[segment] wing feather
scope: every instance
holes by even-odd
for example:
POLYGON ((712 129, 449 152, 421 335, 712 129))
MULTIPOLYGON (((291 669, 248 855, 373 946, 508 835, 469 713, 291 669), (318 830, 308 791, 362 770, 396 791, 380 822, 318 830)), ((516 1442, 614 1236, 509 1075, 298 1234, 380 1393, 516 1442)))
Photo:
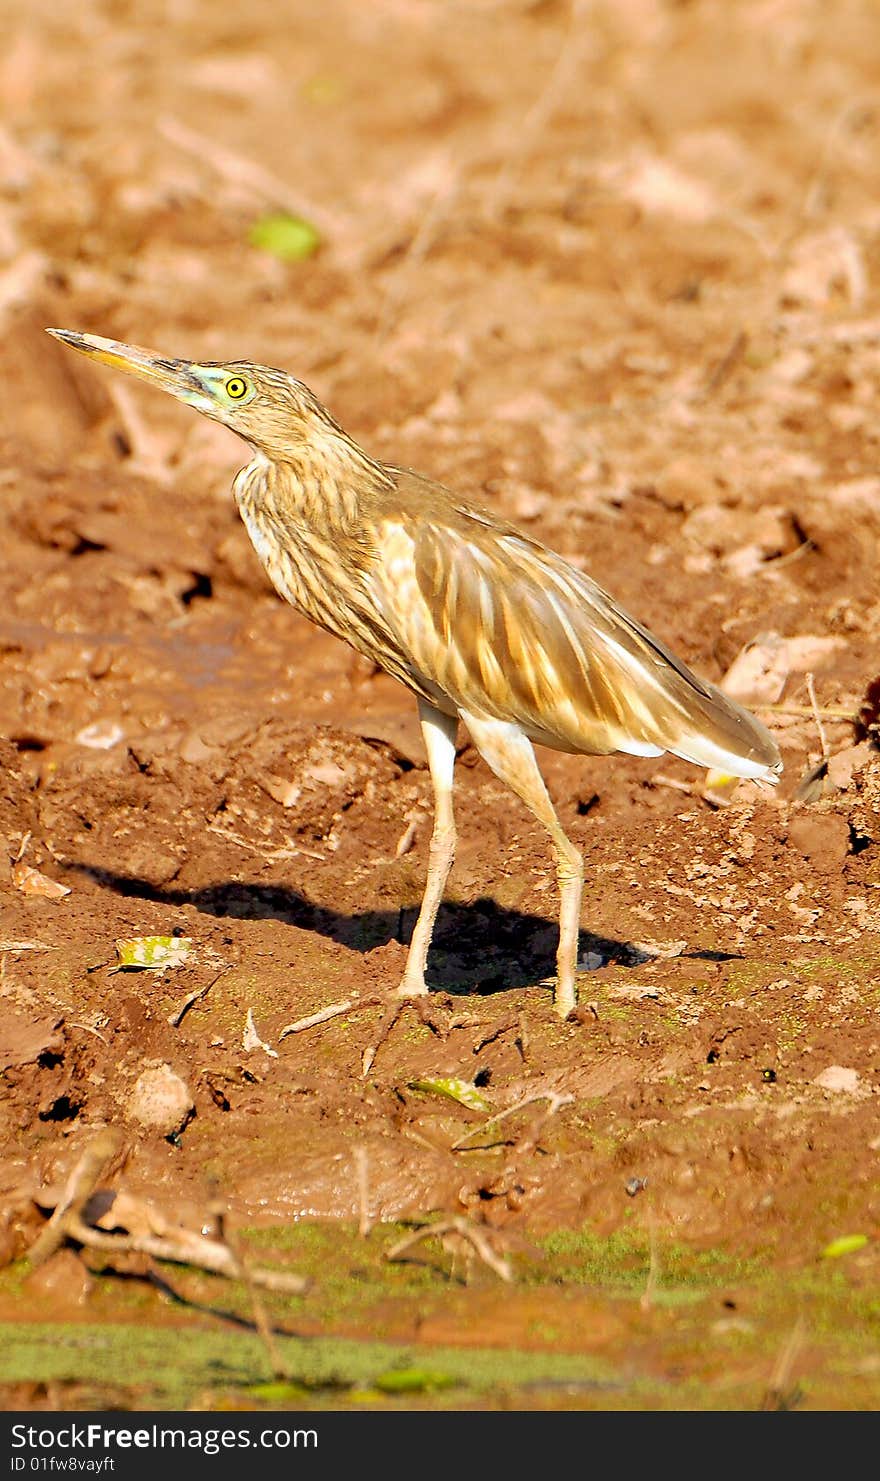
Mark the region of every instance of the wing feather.
POLYGON ((780 765, 777 747, 762 725, 712 685, 698 678, 659 640, 621 608, 596 583, 547 548, 483 514, 458 505, 427 518, 396 514, 385 523, 381 557, 374 576, 385 619, 401 647, 413 656, 413 686, 450 706, 518 724, 531 739, 561 750, 601 754, 620 750, 647 756, 669 751, 706 766, 722 767, 735 774, 776 780, 780 765), (405 543, 409 559, 399 558, 405 543), (383 558, 393 547, 395 560, 383 558))

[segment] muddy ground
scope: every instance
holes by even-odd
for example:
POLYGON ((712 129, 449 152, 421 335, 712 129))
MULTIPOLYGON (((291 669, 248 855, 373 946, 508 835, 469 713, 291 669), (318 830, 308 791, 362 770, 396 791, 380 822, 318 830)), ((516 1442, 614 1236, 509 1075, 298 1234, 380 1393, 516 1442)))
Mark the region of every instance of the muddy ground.
POLYGON ((0 867, 2 1251, 6 1407, 349 1402, 439 1403, 440 1383, 374 1384, 377 1367, 438 1367, 431 1344, 495 1352, 503 1376, 451 1376, 444 1404, 589 1407, 877 1407, 880 1033, 880 770, 869 690, 879 671, 877 384, 880 367, 880 16, 868 0, 586 3, 390 0, 247 5, 6 1, 0 80, 0 501, 0 867), (717 783, 681 762, 540 755, 562 822, 586 858, 579 1013, 563 1025, 551 1011, 556 885, 544 836, 459 735, 459 853, 434 943, 430 1018, 406 1013, 381 1043, 381 1004, 283 1038, 284 1026, 334 1000, 391 988, 399 977, 425 874, 432 798, 411 695, 281 603, 262 574, 228 492, 246 449, 229 433, 143 387, 89 366, 43 335, 46 324, 97 332, 194 359, 248 358, 293 369, 375 455, 422 469, 525 527, 594 575, 705 676, 726 683, 774 729, 787 768, 779 793, 717 783), (248 1318, 248 1293, 213 1278, 151 1267, 146 1257, 60 1251, 32 1272, 21 1258, 76 1161, 108 1122, 122 1137, 103 1181, 198 1231, 225 1206, 230 1229, 313 1278, 313 1295, 271 1302, 279 1331, 409 1344, 350 1371, 350 1385, 260 1386, 261 1343, 233 1374, 209 1367, 169 1390, 169 1353, 122 1376, 105 1334, 177 1330, 179 1355, 213 1340, 233 1297, 248 1318), (315 254, 292 262, 249 244, 253 225, 280 211, 303 216, 322 238, 315 254), (117 940, 154 935, 186 937, 190 956, 163 971, 117 971, 117 940), (415 1268, 382 1259, 417 1218, 466 1219, 415 1268), (512 1378, 516 1356, 580 1355, 602 1369, 512 1378), (486 1109, 475 1110, 412 1083, 448 1076, 477 1083, 486 1109), (156 1068, 180 1102, 157 1121, 136 1088, 156 1068), (105 1332, 104 1367, 83 1371, 83 1339, 59 1362, 65 1332, 105 1332))

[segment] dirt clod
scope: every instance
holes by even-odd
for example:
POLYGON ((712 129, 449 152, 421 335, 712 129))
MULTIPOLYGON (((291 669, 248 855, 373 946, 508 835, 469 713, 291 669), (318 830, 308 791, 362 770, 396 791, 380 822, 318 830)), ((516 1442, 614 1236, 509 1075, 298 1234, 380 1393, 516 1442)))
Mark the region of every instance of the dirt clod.
POLYGON ((194 1111, 194 1100, 184 1080, 165 1063, 145 1068, 137 1078, 126 1104, 126 1114, 145 1129, 166 1137, 180 1132, 194 1111))

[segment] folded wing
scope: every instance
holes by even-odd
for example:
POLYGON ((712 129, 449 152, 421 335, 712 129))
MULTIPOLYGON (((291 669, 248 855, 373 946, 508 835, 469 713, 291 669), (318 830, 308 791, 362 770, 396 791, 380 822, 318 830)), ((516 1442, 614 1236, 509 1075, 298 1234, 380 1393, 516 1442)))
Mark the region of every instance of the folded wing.
POLYGON ((756 719, 712 685, 698 678, 644 627, 620 608, 600 587, 553 552, 513 529, 460 505, 453 518, 433 519, 427 510, 388 519, 384 526, 379 581, 383 610, 401 645, 413 656, 412 683, 440 704, 517 723, 532 740, 564 751, 603 754, 619 751, 640 755, 671 754, 736 775, 777 782, 781 766, 778 749, 768 732, 756 719))

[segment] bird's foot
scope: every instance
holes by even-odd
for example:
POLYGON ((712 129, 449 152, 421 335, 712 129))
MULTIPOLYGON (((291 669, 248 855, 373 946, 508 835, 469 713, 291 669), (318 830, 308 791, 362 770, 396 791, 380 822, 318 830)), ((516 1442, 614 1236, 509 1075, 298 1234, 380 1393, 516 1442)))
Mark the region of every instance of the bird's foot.
POLYGON ((561 1020, 565 1021, 577 1007, 577 993, 575 985, 558 981, 554 993, 553 1009, 561 1020))
POLYGON ((383 1004, 387 1005, 386 1013, 380 1023, 377 1038, 362 1053, 362 1076, 368 1075, 379 1049, 384 1044, 403 1013, 411 1007, 422 1023, 441 1038, 446 1036, 446 1026, 436 1017, 433 1003, 426 986, 415 992, 401 984, 399 988, 382 993, 372 993, 341 1000, 298 1020, 282 1029, 279 1038, 309 1030, 340 1016, 383 1004))
POLYGON ((371 1069, 379 1048, 385 1043, 394 1027, 407 1009, 412 1009, 416 1014, 420 1022, 440 1037, 446 1038, 447 1026, 439 1022, 432 1008, 431 1000, 427 992, 412 995, 408 993, 404 995, 401 989, 397 989, 394 993, 389 995, 391 1003, 380 1025, 377 1037, 373 1044, 364 1051, 362 1058, 362 1075, 366 1076, 371 1069))

